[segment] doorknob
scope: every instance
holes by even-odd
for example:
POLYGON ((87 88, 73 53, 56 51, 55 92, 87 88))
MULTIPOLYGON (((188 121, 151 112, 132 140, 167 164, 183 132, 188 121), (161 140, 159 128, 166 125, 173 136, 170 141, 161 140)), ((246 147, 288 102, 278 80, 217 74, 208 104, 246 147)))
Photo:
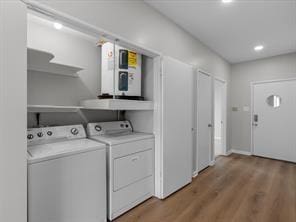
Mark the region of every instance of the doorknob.
POLYGON ((212 124, 208 124, 208 127, 212 127, 212 124))
POLYGON ((256 113, 253 117, 253 126, 258 126, 258 116, 256 113))

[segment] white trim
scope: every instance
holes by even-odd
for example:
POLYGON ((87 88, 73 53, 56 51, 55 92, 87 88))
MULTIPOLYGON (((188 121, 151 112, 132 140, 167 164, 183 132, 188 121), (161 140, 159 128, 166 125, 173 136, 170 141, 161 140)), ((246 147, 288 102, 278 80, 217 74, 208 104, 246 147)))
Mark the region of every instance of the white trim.
POLYGON ((223 154, 226 154, 227 150, 227 137, 228 133, 227 135, 228 119, 227 120, 228 112, 228 93, 227 95, 228 89, 228 84, 226 80, 225 81, 224 90, 224 95, 225 99, 224 101, 225 103, 223 119, 223 126, 224 124, 223 135, 222 139, 223 141, 223 154))
POLYGON ((250 128, 251 134, 250 136, 251 154, 255 153, 254 152, 253 136, 253 120, 254 110, 253 112, 254 107, 253 102, 254 104, 254 85, 251 81, 250 85, 251 93, 251 102, 250 107, 251 107, 250 124, 250 128))
POLYGON ((251 143, 251 155, 254 154, 254 144, 253 125, 254 107, 254 86, 258 84, 272 83, 277 82, 292 81, 296 81, 296 78, 289 78, 285 79, 275 79, 260 81, 254 81, 250 83, 251 97, 251 105, 250 103, 251 109, 250 121, 251 131, 251 139, 250 137, 251 143))
POLYGON ((227 83, 228 82, 224 79, 219 77, 214 77, 214 79, 223 83, 227 83))
POLYGON ((194 89, 194 93, 195 93, 193 98, 194 98, 193 105, 194 103, 194 122, 195 120, 194 130, 195 148, 195 167, 194 171, 200 172, 199 171, 199 163, 198 159, 199 155, 198 148, 198 141, 199 143, 198 136, 198 107, 199 101, 197 100, 198 92, 198 88, 199 74, 199 70, 197 67, 195 70, 195 77, 194 82, 195 80, 194 89))
POLYGON ((291 81, 295 81, 296 79, 296 78, 289 78, 285 79, 274 79, 268 80, 258 81, 254 81, 250 83, 254 85, 255 84, 260 84, 269 83, 278 82, 291 81))
POLYGON ((154 178, 155 184, 155 196, 159 198, 162 198, 163 191, 162 186, 162 163, 163 155, 162 150, 163 138, 162 131, 163 127, 162 108, 162 75, 163 77, 162 69, 163 71, 162 64, 162 57, 160 56, 155 58, 154 59, 154 110, 153 117, 154 123, 155 147, 155 180, 154 178))
POLYGON ((210 162, 210 166, 214 166, 216 162, 215 159, 211 161, 210 162))
POLYGON ((193 179, 194 178, 198 176, 198 171, 194 171, 192 175, 193 179))
MULTIPOLYGON (((226 155, 227 137, 227 111, 228 111, 227 107, 228 103, 227 92, 227 86, 228 88, 227 81, 225 80, 220 78, 214 77, 214 82, 217 81, 221 82, 223 85, 223 102, 225 103, 223 109, 223 117, 222 115, 223 129, 222 131, 223 135, 221 136, 222 144, 222 155, 226 155)), ((213 123, 213 135, 215 135, 214 131, 215 129, 215 114, 214 116, 215 108, 215 85, 214 83, 213 85, 213 123)), ((213 144, 213 151, 215 154, 215 147, 213 144)))
POLYGON ((232 153, 244 155, 248 155, 248 156, 252 155, 251 152, 247 151, 240 150, 236 149, 232 149, 231 152, 232 153))
POLYGON ((201 73, 207 75, 211 77, 213 77, 212 73, 211 73, 200 68, 197 68, 197 73, 201 73))
POLYGON ((232 154, 232 150, 227 150, 225 154, 225 156, 228 156, 232 154))
POLYGON ((194 82, 195 80, 194 87, 194 99, 193 103, 194 107, 194 119, 193 117, 194 123, 194 130, 195 148, 194 146, 195 152, 195 166, 194 173, 195 171, 197 172, 199 171, 198 150, 198 134, 197 136, 198 130, 198 105, 197 94, 198 90, 197 90, 199 75, 199 71, 197 67, 195 70, 194 82))
POLYGON ((215 134, 214 132, 215 128, 214 119, 215 113, 214 115, 215 103, 215 82, 214 75, 212 74, 210 75, 211 79, 211 98, 212 102, 211 107, 212 111, 211 109, 211 140, 210 157, 210 166, 212 166, 213 162, 214 160, 215 162, 215 152, 214 148, 215 140, 214 136, 215 134))

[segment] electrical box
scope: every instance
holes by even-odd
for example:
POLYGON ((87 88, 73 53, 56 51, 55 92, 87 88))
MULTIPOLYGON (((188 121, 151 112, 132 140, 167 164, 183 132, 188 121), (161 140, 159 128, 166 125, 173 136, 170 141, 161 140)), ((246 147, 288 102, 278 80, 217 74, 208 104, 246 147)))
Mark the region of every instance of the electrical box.
POLYGON ((102 60, 101 67, 102 65, 101 82, 101 94, 100 98, 109 98, 114 96, 119 99, 143 99, 141 95, 141 81, 142 77, 141 68, 142 58, 141 54, 135 52, 109 42, 102 44, 102 60))

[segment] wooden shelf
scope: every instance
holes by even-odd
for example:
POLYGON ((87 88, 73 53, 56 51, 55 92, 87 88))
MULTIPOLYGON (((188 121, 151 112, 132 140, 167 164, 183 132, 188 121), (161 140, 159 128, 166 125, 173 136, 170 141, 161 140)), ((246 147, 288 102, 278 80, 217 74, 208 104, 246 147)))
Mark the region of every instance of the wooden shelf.
POLYGON ((27 50, 27 68, 28 70, 41 72, 52 74, 62 75, 74 77, 78 77, 78 72, 84 69, 82 69, 82 68, 69 65, 56 63, 51 61, 54 57, 55 56, 51 53, 35 49, 29 48, 27 50))
POLYGON ((27 107, 27 111, 31 113, 36 113, 41 112, 39 113, 50 112, 77 112, 83 107, 75 106, 62 106, 44 105, 28 105, 27 107))
POLYGON ((154 109, 154 105, 152 101, 144 101, 132 100, 112 99, 95 99, 91 100, 85 100, 80 103, 80 105, 84 108, 82 109, 105 110, 152 110, 154 109))

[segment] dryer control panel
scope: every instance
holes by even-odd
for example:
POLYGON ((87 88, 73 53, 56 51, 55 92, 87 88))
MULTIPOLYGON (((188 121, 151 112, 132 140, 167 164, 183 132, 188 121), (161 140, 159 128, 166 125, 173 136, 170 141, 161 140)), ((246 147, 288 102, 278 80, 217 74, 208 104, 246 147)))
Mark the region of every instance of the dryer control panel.
POLYGON ((87 132, 88 136, 104 135, 117 133, 132 132, 133 130, 130 122, 128 121, 113 121, 111 122, 102 122, 92 123, 88 123, 87 128, 87 132))

